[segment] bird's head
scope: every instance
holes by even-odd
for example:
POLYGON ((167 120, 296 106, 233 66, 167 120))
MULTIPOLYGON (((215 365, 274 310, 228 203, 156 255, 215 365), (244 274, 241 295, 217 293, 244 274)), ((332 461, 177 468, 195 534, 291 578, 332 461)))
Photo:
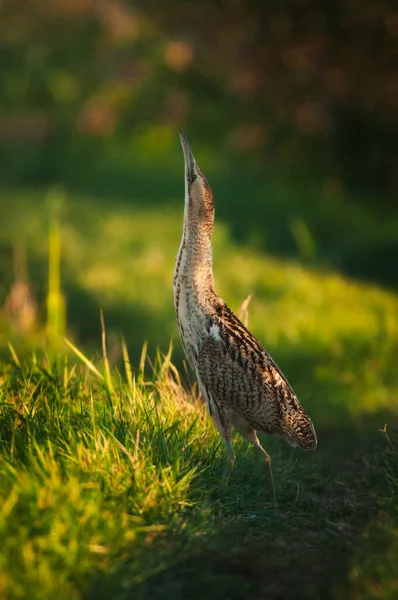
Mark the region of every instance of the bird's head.
POLYGON ((214 222, 214 201, 212 192, 206 178, 197 164, 185 135, 180 130, 180 138, 185 160, 185 224, 189 234, 204 233, 211 237, 213 232, 214 222))

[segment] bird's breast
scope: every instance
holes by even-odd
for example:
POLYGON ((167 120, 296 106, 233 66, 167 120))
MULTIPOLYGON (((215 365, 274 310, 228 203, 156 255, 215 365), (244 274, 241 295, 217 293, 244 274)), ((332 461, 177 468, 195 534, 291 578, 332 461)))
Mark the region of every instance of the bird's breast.
POLYGON ((206 315, 200 307, 197 302, 195 291, 187 279, 183 274, 176 279, 174 286, 174 303, 177 325, 186 356, 193 368, 199 354, 200 348, 204 338, 207 334, 206 327, 206 315))

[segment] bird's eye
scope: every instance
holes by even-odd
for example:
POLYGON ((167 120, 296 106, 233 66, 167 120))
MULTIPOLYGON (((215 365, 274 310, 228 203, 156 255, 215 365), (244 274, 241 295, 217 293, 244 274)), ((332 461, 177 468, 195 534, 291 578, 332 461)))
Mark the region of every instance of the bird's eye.
POLYGON ((191 177, 191 183, 195 181, 197 178, 197 177, 196 173, 193 173, 191 177))

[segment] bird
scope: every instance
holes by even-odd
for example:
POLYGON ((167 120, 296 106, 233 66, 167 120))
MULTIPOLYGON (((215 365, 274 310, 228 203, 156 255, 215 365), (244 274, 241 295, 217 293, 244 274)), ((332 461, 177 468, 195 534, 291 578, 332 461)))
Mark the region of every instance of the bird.
POLYGON ((288 381, 265 348, 216 293, 212 264, 212 237, 214 229, 215 209, 213 194, 207 179, 196 162, 187 139, 181 130, 180 137, 185 163, 185 196, 182 238, 176 258, 173 281, 174 306, 179 333, 186 358, 195 374, 200 391, 213 421, 226 447, 226 459, 223 481, 227 482, 235 464, 235 457, 232 440, 233 428, 255 447, 264 462, 272 504, 277 507, 277 502, 270 455, 261 445, 257 433, 276 434, 293 446, 312 451, 317 445, 317 437, 314 426, 309 416, 301 405, 288 381))

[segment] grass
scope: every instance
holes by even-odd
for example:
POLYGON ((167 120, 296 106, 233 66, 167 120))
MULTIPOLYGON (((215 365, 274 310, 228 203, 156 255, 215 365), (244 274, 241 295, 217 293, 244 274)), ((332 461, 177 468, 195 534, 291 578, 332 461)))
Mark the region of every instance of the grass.
MULTIPOLYGON (((248 445, 236 436, 237 465, 225 490, 218 485, 224 464, 224 452, 211 421, 183 366, 178 342, 172 358, 167 348, 175 329, 170 290, 173 262, 181 229, 181 210, 171 206, 162 212, 117 202, 110 206, 85 197, 65 198, 60 217, 62 280, 55 292, 66 297, 70 341, 65 343, 43 333, 43 316, 28 334, 18 330, 18 319, 3 315, 1 326, 2 338, 0 449, 0 597, 53 599, 198 598, 395 598, 397 585, 398 539, 398 377, 395 362, 398 346, 398 296, 392 292, 289 260, 277 259, 236 245, 225 226, 219 224, 215 236, 215 271, 218 290, 236 310, 249 292, 255 292, 249 310, 249 325, 277 359, 315 422, 319 439, 319 449, 309 454, 292 449, 279 439, 262 440, 272 457, 280 509, 271 508, 264 472, 248 445), (100 307, 103 311, 108 333, 101 346, 100 307), (154 364, 146 357, 145 338, 154 364)), ((30 281, 40 307, 45 303, 48 242, 48 202, 42 193, 12 193, 0 206, 2 249, 6 253, 17 230, 28 248, 30 281)), ((13 275, 4 272, 2 280, 9 283, 13 275)))
POLYGON ((116 369, 107 375, 105 365, 75 364, 67 354, 51 358, 44 356, 22 362, 15 356, 2 370, 1 435, 0 592, 1 598, 153 598, 218 597, 221 589, 227 597, 303 597, 338 596, 393 598, 396 582, 397 540, 398 445, 377 430, 378 418, 347 420, 338 428, 320 428, 320 449, 314 454, 298 454, 273 439, 267 446, 273 454, 280 509, 271 508, 264 474, 248 445, 236 438, 238 464, 226 490, 219 487, 224 458, 219 438, 195 389, 185 390, 168 356, 158 361, 150 380, 141 372, 134 372, 129 385, 116 369))

